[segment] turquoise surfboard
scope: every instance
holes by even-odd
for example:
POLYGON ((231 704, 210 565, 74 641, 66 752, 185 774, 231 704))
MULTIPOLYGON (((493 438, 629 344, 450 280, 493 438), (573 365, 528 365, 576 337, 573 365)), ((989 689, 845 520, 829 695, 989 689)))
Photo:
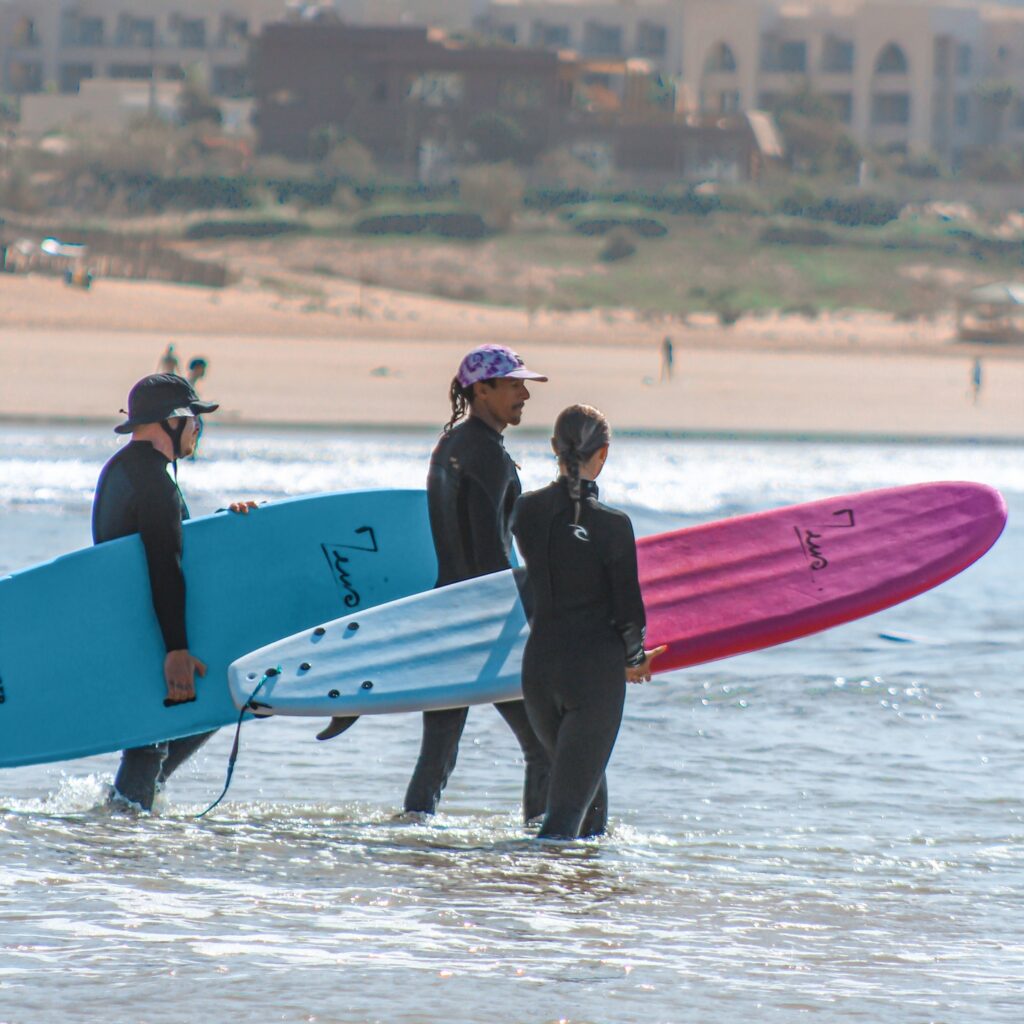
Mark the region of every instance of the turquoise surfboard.
POLYGON ((197 679, 198 699, 193 703, 165 708, 164 649, 152 606, 143 548, 137 535, 78 551, 0 579, 0 767, 55 761, 120 749, 212 729, 238 720, 225 681, 228 664, 247 652, 305 628, 432 588, 437 574, 424 491, 376 490, 297 498, 262 506, 245 516, 223 512, 189 521, 184 526, 183 560, 187 589, 187 626, 191 652, 209 666, 206 679, 197 679))

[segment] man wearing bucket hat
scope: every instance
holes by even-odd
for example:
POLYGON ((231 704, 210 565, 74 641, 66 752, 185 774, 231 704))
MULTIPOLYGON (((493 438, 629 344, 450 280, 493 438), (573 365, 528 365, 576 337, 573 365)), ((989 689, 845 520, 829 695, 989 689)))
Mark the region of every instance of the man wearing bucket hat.
MULTIPOLYGON (((167 690, 167 706, 195 700, 195 674, 205 675, 206 667, 188 648, 185 620, 185 582, 182 570, 182 521, 188 518, 188 510, 177 484, 177 459, 194 455, 202 428, 200 416, 218 409, 218 403, 201 401, 191 385, 176 374, 158 373, 139 380, 129 392, 127 419, 113 429, 120 434, 131 433, 131 440, 106 463, 99 477, 92 510, 93 542, 99 543, 138 533, 145 549, 153 607, 167 651, 163 667, 167 690), (175 479, 167 473, 169 465, 174 467, 175 479)), ((124 751, 114 783, 114 798, 151 811, 158 787, 213 734, 208 732, 124 751)), ((253 502, 233 503, 232 511, 247 513, 253 502)))
MULTIPOLYGON (((432 454, 427 479, 428 507, 438 566, 437 587, 510 568, 511 536, 510 515, 521 488, 516 466, 505 449, 502 434, 506 427, 518 425, 530 394, 525 381, 546 381, 547 377, 528 369, 517 354, 505 346, 489 344, 472 349, 463 359, 449 389, 452 413, 432 454)), ((468 708, 424 712, 421 751, 404 799, 404 811, 433 814, 455 763, 468 708)), ((494 705, 516 735, 526 763, 523 802, 525 821, 545 813, 550 762, 527 717, 522 699, 494 705)), ((317 738, 328 739, 351 725, 354 718, 336 718, 317 738)))

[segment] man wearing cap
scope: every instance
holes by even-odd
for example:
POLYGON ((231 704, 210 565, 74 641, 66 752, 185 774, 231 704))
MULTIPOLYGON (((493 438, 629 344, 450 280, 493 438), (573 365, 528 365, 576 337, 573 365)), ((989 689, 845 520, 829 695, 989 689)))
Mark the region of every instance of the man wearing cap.
MULTIPOLYGON (((185 582, 182 570, 182 522, 190 515, 176 481, 177 459, 194 454, 201 431, 200 415, 218 409, 218 403, 201 401, 190 384, 175 374, 159 373, 142 378, 129 392, 127 420, 115 428, 116 433, 132 435, 130 443, 119 450, 102 468, 91 513, 94 544, 139 533, 146 555, 153 606, 167 651, 164 666, 168 706, 195 700, 195 672, 205 676, 206 667, 188 648, 185 620, 185 582), (166 470, 173 464, 175 480, 166 470)), ((124 751, 114 783, 114 797, 150 811, 159 786, 213 734, 208 732, 124 751)), ((233 503, 232 511, 247 512, 253 503, 233 503)))
MULTIPOLYGON (((525 402, 530 398, 527 380, 546 381, 547 377, 527 369, 518 354, 500 345, 482 345, 465 355, 450 388, 452 414, 432 454, 427 478, 428 508, 438 563, 438 587, 510 568, 511 536, 510 516, 521 489, 516 466, 503 445, 503 430, 520 423, 525 402)), ((406 812, 434 813, 455 762, 468 708, 424 712, 421 752, 405 796, 406 812)), ((550 762, 527 717, 523 700, 494 705, 516 735, 526 763, 523 801, 525 822, 545 813, 550 762)))
MULTIPOLYGON (((428 509, 438 564, 437 587, 510 568, 511 537, 510 516, 521 489, 516 466, 504 448, 502 433, 508 425, 518 425, 529 394, 525 380, 547 381, 546 377, 527 369, 518 355, 502 345, 483 345, 466 354, 450 387, 452 414, 431 456, 427 482, 428 509)), ((468 707, 424 712, 420 755, 403 803, 406 812, 433 814, 455 763, 468 707)), ((523 700, 495 704, 519 741, 526 765, 523 804, 525 822, 545 813, 550 761, 527 718, 523 700)), ((357 717, 336 717, 316 738, 323 740, 336 736, 352 725, 357 717)))

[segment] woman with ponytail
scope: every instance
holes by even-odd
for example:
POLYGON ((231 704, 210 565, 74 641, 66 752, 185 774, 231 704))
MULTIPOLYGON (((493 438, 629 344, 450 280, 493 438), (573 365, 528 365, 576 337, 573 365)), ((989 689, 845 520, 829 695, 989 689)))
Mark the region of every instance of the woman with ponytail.
POLYGON ((665 649, 645 650, 645 614, 638 581, 635 542, 631 523, 626 514, 599 503, 596 482, 608 456, 611 430, 605 417, 591 406, 577 405, 565 409, 556 421, 552 444, 559 466, 559 478, 545 488, 523 495, 516 504, 512 528, 528 570, 528 599, 532 607, 531 628, 523 659, 523 691, 529 720, 552 759, 547 808, 539 835, 546 838, 569 839, 599 835, 605 831, 608 805, 605 772, 621 723, 626 683, 650 680, 651 661, 665 649))

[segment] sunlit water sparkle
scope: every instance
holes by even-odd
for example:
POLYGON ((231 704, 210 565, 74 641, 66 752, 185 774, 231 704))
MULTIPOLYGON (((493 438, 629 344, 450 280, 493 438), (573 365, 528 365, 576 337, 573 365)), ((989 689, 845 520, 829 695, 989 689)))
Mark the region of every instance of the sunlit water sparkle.
MULTIPOLYGON (((955 580, 900 607, 798 643, 662 677, 632 692, 610 771, 613 828, 600 842, 540 844, 517 821, 521 767, 510 731, 490 707, 473 710, 441 815, 428 824, 393 819, 419 746, 417 716, 369 718, 327 745, 312 740, 320 723, 274 719, 246 726, 232 789, 210 818, 193 817, 220 791, 232 734, 224 729, 173 780, 157 815, 135 818, 106 811, 102 800, 116 763, 115 755, 0 772, 0 1022, 237 1020, 383 1022, 732 1022, 814 1020, 826 1022, 1018 1024, 1024 1017, 1024 703, 1021 688, 1024 451, 1012 446, 821 445, 624 438, 617 441, 601 487, 607 500, 630 510, 640 534, 855 490, 935 479, 978 479, 1003 489, 1011 506, 1011 524, 993 552, 955 580)), ((201 460, 181 466, 181 482, 196 515, 246 496, 262 500, 343 487, 420 486, 432 437, 425 433, 242 432, 210 426, 201 460)), ((112 434, 99 428, 0 426, 0 572, 7 572, 89 543, 89 505, 98 469, 113 450, 112 434)), ((545 483, 553 469, 543 439, 508 435, 527 487, 545 483)))

